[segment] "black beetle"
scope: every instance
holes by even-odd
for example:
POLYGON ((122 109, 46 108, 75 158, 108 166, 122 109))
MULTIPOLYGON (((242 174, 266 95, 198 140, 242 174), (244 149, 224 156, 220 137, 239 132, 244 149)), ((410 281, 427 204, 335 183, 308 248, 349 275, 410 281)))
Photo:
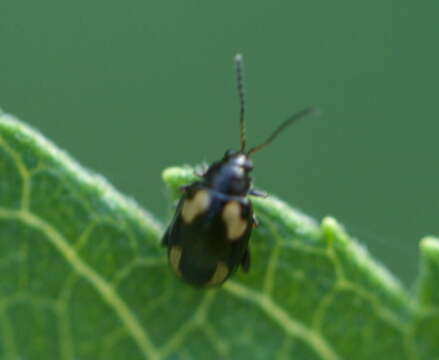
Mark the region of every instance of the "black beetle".
POLYGON ((308 108, 297 113, 282 123, 265 142, 246 151, 246 145, 244 119, 244 100, 242 60, 242 56, 238 54, 235 58, 238 90, 240 101, 240 143, 241 147, 239 151, 228 150, 221 160, 213 163, 203 174, 199 174, 201 179, 182 188, 183 195, 178 204, 175 215, 162 240, 162 245, 168 248, 168 257, 170 265, 175 273, 186 282, 195 286, 217 286, 222 284, 235 272, 241 264, 243 271, 248 272, 250 265, 249 239, 253 228, 257 223, 253 213, 252 204, 247 195, 265 196, 265 194, 252 188, 250 173, 254 166, 249 156, 270 144, 278 134, 293 122, 313 112, 314 108, 308 108))

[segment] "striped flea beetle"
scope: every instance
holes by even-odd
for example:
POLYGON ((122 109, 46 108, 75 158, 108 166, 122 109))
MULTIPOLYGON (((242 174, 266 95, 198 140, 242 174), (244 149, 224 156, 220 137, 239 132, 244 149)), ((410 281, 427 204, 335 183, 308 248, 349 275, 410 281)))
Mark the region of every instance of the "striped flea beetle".
POLYGON ((250 155, 269 145, 287 126, 313 112, 314 108, 307 108, 295 114, 286 120, 261 144, 246 151, 246 143, 244 117, 243 60, 239 53, 235 58, 238 91, 240 102, 240 151, 227 150, 222 159, 210 165, 203 174, 199 174, 200 180, 182 187, 183 196, 178 203, 175 215, 164 235, 161 244, 168 249, 168 260, 171 267, 178 277, 190 284, 196 286, 217 286, 223 283, 241 266, 244 272, 248 272, 250 265, 249 239, 253 228, 257 224, 253 213, 252 204, 247 195, 262 196, 266 194, 252 188, 250 173, 254 167, 250 155))

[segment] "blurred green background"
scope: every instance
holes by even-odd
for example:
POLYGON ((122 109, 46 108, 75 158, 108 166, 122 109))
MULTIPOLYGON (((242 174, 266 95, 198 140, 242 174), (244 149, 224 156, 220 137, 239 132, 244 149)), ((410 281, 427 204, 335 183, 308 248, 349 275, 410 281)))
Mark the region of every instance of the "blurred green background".
POLYGON ((439 234, 438 104, 439 82, 439 1, 384 0, 363 2, 342 0, 256 1, 62 1, 47 0, 33 1, 0 0, 0 107, 24 119, 70 153, 84 165, 106 176, 120 191, 131 196, 163 220, 168 216, 168 200, 159 174, 166 166, 214 161, 238 144, 238 103, 232 58, 237 51, 244 54, 246 65, 248 138, 250 145, 261 142, 281 120, 307 105, 317 105, 322 111, 322 117, 305 120, 289 129, 269 148, 254 157, 256 186, 279 196, 318 219, 326 215, 335 215, 380 260, 410 287, 417 272, 419 239, 426 234, 439 234))

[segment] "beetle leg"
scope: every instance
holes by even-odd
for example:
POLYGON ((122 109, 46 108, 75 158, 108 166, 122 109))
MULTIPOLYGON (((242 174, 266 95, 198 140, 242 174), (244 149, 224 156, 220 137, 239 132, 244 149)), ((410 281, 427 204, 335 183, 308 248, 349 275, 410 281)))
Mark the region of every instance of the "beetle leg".
POLYGON ((255 227, 259 226, 259 222, 256 217, 254 213, 252 214, 252 218, 253 226, 255 227))
POLYGON ((252 195, 253 196, 266 198, 268 195, 267 193, 253 188, 249 190, 249 195, 252 195))
POLYGON ((247 273, 249 271, 250 267, 250 253, 249 248, 247 248, 241 261, 241 264, 243 271, 247 273))
POLYGON ((192 184, 188 184, 186 185, 180 186, 179 190, 180 189, 182 192, 187 192, 187 191, 191 185, 192 184))

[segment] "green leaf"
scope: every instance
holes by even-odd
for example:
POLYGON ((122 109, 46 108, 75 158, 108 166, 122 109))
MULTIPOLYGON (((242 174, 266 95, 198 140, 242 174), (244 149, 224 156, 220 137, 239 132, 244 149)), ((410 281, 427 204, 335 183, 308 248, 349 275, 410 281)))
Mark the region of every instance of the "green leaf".
MULTIPOLYGON (((255 231, 251 243, 253 267, 248 275, 239 272, 220 289, 206 290, 194 289, 180 282, 168 268, 165 252, 159 244, 163 226, 132 201, 119 194, 101 177, 82 168, 67 155, 26 125, 5 114, 0 114, 0 351, 1 359, 189 359, 221 358, 244 359, 417 359, 439 359, 439 240, 431 237, 421 241, 422 265, 416 297, 409 296, 399 283, 331 218, 324 219, 321 225, 275 198, 253 200, 260 225, 255 231)), ((170 168, 163 173, 174 200, 178 195, 178 187, 195 179, 191 168, 170 168)))

